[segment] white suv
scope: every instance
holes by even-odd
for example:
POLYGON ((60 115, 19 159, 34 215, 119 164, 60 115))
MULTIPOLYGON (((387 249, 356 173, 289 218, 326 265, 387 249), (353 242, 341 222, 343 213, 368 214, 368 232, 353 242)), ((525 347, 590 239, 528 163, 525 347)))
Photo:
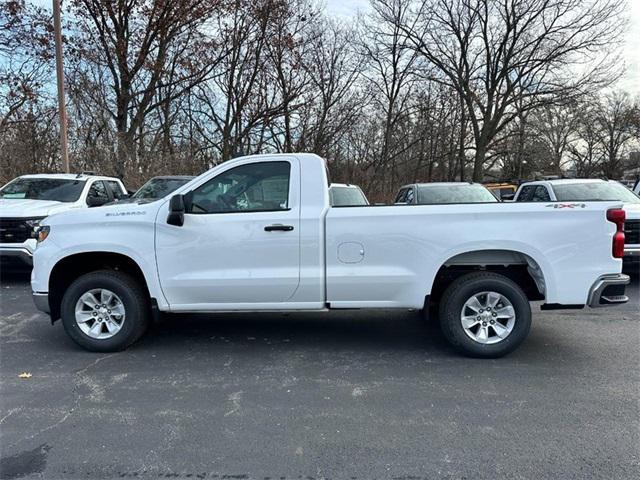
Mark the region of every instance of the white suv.
POLYGON ((0 257, 16 257, 29 265, 37 242, 31 235, 42 219, 52 214, 72 209, 99 206, 111 201, 126 198, 127 192, 122 182, 118 178, 81 174, 38 174, 21 176, 8 183, 0 189, 0 257))

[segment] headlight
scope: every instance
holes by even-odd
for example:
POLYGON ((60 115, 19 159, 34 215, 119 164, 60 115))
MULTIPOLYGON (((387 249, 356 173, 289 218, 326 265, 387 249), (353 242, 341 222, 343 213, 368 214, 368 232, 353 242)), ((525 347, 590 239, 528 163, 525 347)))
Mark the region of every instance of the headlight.
POLYGON ((38 238, 38 230, 40 222, 47 217, 39 217, 35 218, 25 219, 24 222, 31 230, 31 238, 38 238))
POLYGON ((48 236, 50 232, 50 226, 47 225, 43 226, 37 227, 36 232, 36 236, 38 244, 39 243, 43 242, 48 236))
POLYGON ((40 217, 36 218, 26 219, 25 222, 29 227, 33 228, 38 227, 40 223, 45 217, 40 217))

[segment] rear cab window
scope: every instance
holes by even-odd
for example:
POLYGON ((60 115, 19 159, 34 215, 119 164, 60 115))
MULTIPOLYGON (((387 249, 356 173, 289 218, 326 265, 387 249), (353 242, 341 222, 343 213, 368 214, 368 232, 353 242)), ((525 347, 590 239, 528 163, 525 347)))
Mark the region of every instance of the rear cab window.
POLYGON ((521 188, 520 192, 517 197, 516 201, 519 202, 528 202, 532 201, 532 200, 536 187, 535 185, 526 185, 521 188))
POLYGON ((331 206, 361 206, 368 205, 367 199, 359 188, 354 186, 331 186, 329 190, 331 206))
POLYGON ((96 198, 100 199, 104 201, 109 201, 109 195, 106 187, 103 181, 99 180, 95 180, 91 185, 88 193, 87 198, 96 198))
POLYGON ((395 200, 394 199, 394 203, 405 203, 406 201, 407 194, 410 189, 408 188, 402 188, 398 193, 395 200))
POLYGON ((114 199, 116 200, 120 200, 126 198, 127 198, 127 194, 123 190, 118 182, 113 180, 109 180, 105 181, 106 184, 109 188, 111 192, 114 199))

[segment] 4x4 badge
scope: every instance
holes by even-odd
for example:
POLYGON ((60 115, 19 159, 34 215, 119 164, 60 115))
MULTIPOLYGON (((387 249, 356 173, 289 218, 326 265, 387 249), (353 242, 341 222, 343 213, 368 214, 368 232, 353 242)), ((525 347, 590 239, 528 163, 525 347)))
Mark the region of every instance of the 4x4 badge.
POLYGON ((554 204, 549 204, 545 206, 548 208, 554 208, 558 209, 569 208, 585 208, 587 204, 581 203, 552 203, 554 204))

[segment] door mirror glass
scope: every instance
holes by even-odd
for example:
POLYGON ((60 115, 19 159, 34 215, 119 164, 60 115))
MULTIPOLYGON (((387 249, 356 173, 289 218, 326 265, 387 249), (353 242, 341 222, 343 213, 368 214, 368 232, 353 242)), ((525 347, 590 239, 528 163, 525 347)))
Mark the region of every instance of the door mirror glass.
POLYGON ((185 210, 184 195, 178 194, 171 197, 169 207, 169 213, 167 219, 167 223, 171 225, 180 226, 184 225, 184 216, 185 210))

